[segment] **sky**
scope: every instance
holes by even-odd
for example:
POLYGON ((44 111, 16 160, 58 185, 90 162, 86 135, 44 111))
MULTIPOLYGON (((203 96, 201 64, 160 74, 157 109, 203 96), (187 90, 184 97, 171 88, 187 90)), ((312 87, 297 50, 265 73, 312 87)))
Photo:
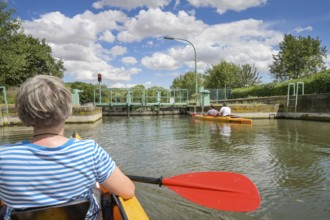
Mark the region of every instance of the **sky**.
POLYGON ((62 59, 66 70, 63 78, 65 82, 73 82, 77 81, 96 84, 98 72, 102 74, 102 83, 111 88, 127 88, 137 85, 143 85, 147 88, 154 86, 169 88, 175 78, 195 69, 195 47, 196 53, 197 72, 202 73, 223 60, 241 65, 246 64, 255 65, 264 84, 274 80, 269 73, 269 66, 273 61, 273 54, 278 54, 279 44, 286 33, 296 36, 319 38, 322 46, 326 46, 328 52, 327 65, 330 66, 330 0, 169 0, 55 0, 51 1, 43 0, 2 0, 8 2, 8 7, 16 10, 16 16, 21 19, 24 32, 40 39, 44 39, 52 49, 52 53, 55 58, 62 59), (169 36, 185 40, 166 40, 163 36, 169 36))

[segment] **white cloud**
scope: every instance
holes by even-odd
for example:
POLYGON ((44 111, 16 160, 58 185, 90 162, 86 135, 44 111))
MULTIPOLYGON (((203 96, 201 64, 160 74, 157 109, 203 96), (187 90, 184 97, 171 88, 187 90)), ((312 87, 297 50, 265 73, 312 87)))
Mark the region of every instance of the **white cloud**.
POLYGON ((131 75, 139 73, 142 69, 134 68, 127 69, 123 67, 119 67, 119 68, 111 66, 104 61, 90 62, 89 63, 81 61, 75 61, 69 60, 71 61, 64 61, 65 67, 66 65, 67 70, 66 74, 71 77, 77 80, 88 81, 96 81, 98 72, 102 74, 102 79, 105 84, 109 84, 114 81, 127 81, 131 80, 131 75))
POLYGON ((35 37, 47 39, 48 42, 57 43, 55 44, 73 43, 86 46, 90 44, 91 41, 95 40, 96 36, 95 28, 95 24, 90 20, 72 19, 66 16, 59 12, 52 12, 47 14, 42 15, 40 18, 33 21, 25 21, 23 25, 27 34, 31 34, 35 37))
POLYGON ((161 73, 157 72, 159 73, 155 73, 155 77, 156 76, 159 78, 169 77, 173 78, 174 76, 174 78, 179 76, 183 73, 175 72, 165 73, 161 73))
POLYGON ((26 31, 26 33, 31 34, 36 37, 43 38, 47 39, 47 41, 59 44, 64 43, 73 43, 78 44, 87 45, 94 41, 97 37, 97 35, 102 33, 107 30, 115 30, 119 28, 116 22, 121 22, 125 21, 126 17, 122 12, 114 11, 108 10, 110 11, 105 11, 98 14, 94 14, 88 10, 82 14, 77 15, 71 18, 64 15, 60 12, 52 12, 45 14, 41 15, 39 19, 36 19, 32 21, 24 21, 23 25, 26 31))
POLYGON ((158 70, 167 69, 172 70, 177 69, 180 65, 177 61, 170 56, 163 53, 157 52, 150 57, 144 57, 141 61, 142 64, 147 67, 151 69, 158 70))
MULTIPOLYGON (((189 40, 196 47, 198 72, 202 72, 213 64, 217 64, 223 59, 240 64, 250 63, 255 64, 259 71, 268 72, 268 64, 271 64, 275 46, 283 39, 283 33, 271 30, 271 26, 260 20, 250 19, 220 24, 208 25, 183 11, 177 13, 165 12, 158 9, 141 10, 136 16, 130 17, 119 11, 108 10, 95 14, 88 11, 70 18, 59 12, 53 12, 43 15, 32 21, 24 21, 23 25, 27 33, 39 38, 45 38, 51 47, 55 57, 63 60, 66 68, 65 74, 76 80, 96 82, 96 73, 102 73, 105 82, 109 85, 114 82, 130 81, 133 74, 140 74, 142 70, 134 66, 139 59, 143 65, 150 70, 176 70, 178 75, 180 71, 191 71, 194 67, 194 55, 193 48, 186 42, 182 42, 171 48, 172 43, 163 40, 159 41, 159 37, 168 35, 189 40), (134 43, 134 50, 138 56, 148 55, 144 57, 134 57, 129 53, 134 43), (144 42, 146 51, 138 51, 143 45, 136 46, 140 40, 144 42), (118 64, 115 58, 123 55, 127 56, 120 59, 118 64), (151 52, 162 50, 168 48, 167 52, 151 52), (126 64, 130 64, 132 68, 127 68, 126 64), (121 41, 119 46, 117 41, 121 41)), ((209 5, 212 1, 206 1, 209 5)), ((163 73, 159 75, 164 77, 163 73)), ((168 77, 172 74, 166 74, 168 77)))
MULTIPOLYGON (((125 84, 117 82, 118 83, 111 84, 111 88, 131 88, 136 86, 138 84, 125 84)), ((147 88, 151 87, 152 83, 153 82, 148 81, 142 84, 147 88)))
POLYGON ((329 70, 330 66, 330 54, 327 54, 327 59, 325 61, 326 65, 329 70))
MULTIPOLYGON (((209 26, 195 33, 194 33, 192 38, 185 38, 193 44, 196 49, 198 72, 203 72, 213 64, 219 63, 222 59, 239 64, 255 64, 259 71, 268 72, 268 65, 272 63, 273 46, 278 44, 283 38, 282 33, 267 29, 265 23, 259 20, 250 19, 233 22, 209 26)), ((151 56, 142 59, 142 64, 151 69, 176 69, 180 66, 185 65, 189 68, 188 71, 194 70, 194 52, 192 46, 186 42, 182 41, 182 46, 168 49, 168 58, 165 54, 156 52, 151 56)))
POLYGON ((297 33, 300 33, 305 31, 309 31, 309 32, 313 30, 313 27, 312 26, 309 26, 305 27, 298 27, 293 30, 297 33))
POLYGON ((130 57, 124 57, 120 60, 125 64, 129 64, 132 65, 137 63, 137 61, 134 57, 128 56, 130 57))
POLYGON ((238 0, 240 1, 234 0, 187 0, 189 3, 196 7, 212 7, 216 8, 219 14, 223 14, 229 10, 240 11, 246 10, 247 9, 251 7, 261 6, 265 4, 266 4, 267 0, 238 0))
POLYGON ((111 88, 130 88, 135 86, 138 84, 125 84, 117 82, 118 83, 111 84, 111 88))
POLYGON ((127 69, 123 67, 116 68, 107 63, 110 59, 109 55, 116 56, 122 55, 127 52, 127 48, 120 46, 113 46, 111 50, 106 49, 102 45, 97 43, 98 40, 109 42, 114 42, 114 37, 111 31, 121 29, 117 24, 126 21, 126 16, 123 12, 109 10, 94 14, 90 11, 86 11, 82 14, 77 15, 71 18, 66 16, 59 12, 53 12, 41 15, 40 18, 30 21, 23 21, 23 26, 26 33, 41 39, 46 39, 47 43, 51 46, 53 55, 58 58, 63 60, 66 70, 65 74, 74 80, 89 81, 94 81, 97 73, 104 72, 104 81, 109 83, 112 81, 131 80, 131 74, 136 74, 142 70, 135 68, 127 69))
POLYGON ((180 4, 180 0, 175 0, 174 9, 176 9, 180 4))
POLYGON ((103 8, 107 6, 112 7, 118 7, 124 9, 131 10, 135 8, 147 7, 148 8, 156 8, 160 7, 161 8, 168 5, 171 1, 171 0, 125 0, 99 0, 94 3, 93 2, 93 7, 97 9, 99 9, 103 8))
POLYGON ((143 84, 146 88, 150 88, 152 84, 152 82, 148 81, 143 84))
POLYGON ((111 48, 110 53, 114 56, 119 56, 125 54, 127 52, 127 48, 125 47, 119 46, 115 46, 111 48))
POLYGON ((124 25, 124 30, 119 33, 117 38, 119 41, 128 42, 140 41, 145 38, 151 37, 164 36, 173 33, 185 37, 189 36, 192 34, 200 32, 203 28, 208 27, 203 22, 195 19, 195 17, 190 16, 184 11, 179 11, 177 15, 170 12, 164 12, 159 9, 150 9, 146 11, 142 9, 137 16, 128 20, 124 25))
POLYGON ((114 42, 115 38, 115 37, 112 33, 111 31, 107 30, 105 31, 101 34, 101 35, 99 39, 104 41, 106 42, 110 42, 110 43, 114 42))

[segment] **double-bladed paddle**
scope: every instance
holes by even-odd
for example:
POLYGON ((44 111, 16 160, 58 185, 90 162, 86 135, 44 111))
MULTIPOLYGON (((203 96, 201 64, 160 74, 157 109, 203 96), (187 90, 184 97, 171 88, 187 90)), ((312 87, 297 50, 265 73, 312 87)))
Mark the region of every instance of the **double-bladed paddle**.
MULTIPOLYGON (((190 201, 206 207, 227 211, 244 212, 253 211, 259 207, 261 199, 257 188, 252 181, 245 176, 241 174, 230 172, 211 171, 209 172, 193 172, 165 178, 161 177, 162 178, 145 177, 141 176, 127 175, 130 179, 136 182, 155 184, 160 186, 164 185, 178 194, 190 201)), ((77 132, 73 132, 72 138, 82 139, 77 132)))
POLYGON ((213 171, 209 172, 195 172, 164 178, 157 178, 127 175, 132 181, 145 183, 156 184, 160 186, 164 185, 175 192, 188 200, 203 206, 220 210, 243 212, 253 211, 259 207, 261 199, 257 188, 250 179, 241 174, 229 172, 222 172, 213 171))

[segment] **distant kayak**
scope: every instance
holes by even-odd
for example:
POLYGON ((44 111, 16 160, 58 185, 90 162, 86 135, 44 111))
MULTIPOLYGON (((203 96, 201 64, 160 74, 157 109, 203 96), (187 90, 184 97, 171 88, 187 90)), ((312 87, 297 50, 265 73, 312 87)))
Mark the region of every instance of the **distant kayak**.
POLYGON ((252 124, 252 119, 242 118, 238 116, 233 115, 229 116, 216 116, 204 115, 200 115, 192 114, 191 116, 196 119, 203 120, 213 121, 227 123, 233 123, 248 124, 252 124))

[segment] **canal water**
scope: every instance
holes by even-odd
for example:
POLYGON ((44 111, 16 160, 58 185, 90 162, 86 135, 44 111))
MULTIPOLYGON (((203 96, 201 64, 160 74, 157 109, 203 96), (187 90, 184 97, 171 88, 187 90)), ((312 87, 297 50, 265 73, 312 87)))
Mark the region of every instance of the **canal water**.
MULTIPOLYGON (((330 213, 330 123, 293 120, 254 120, 252 125, 226 124, 195 120, 187 116, 139 116, 137 117, 106 117, 94 124, 66 125, 66 135, 70 136, 73 131, 77 131, 82 137, 96 139, 110 154, 120 168, 127 174, 154 177, 166 177, 196 171, 229 171, 243 174, 252 180, 259 189, 262 201, 260 207, 255 211, 247 213, 239 213, 214 210, 199 206, 184 199, 172 191, 163 186, 141 183, 136 183, 137 191, 137 196, 150 218, 155 220, 182 219, 194 219, 211 220, 215 219, 240 220, 260 219, 265 220, 294 219, 329 219, 330 213)), ((13 142, 31 137, 32 129, 23 127, 6 127, 0 129, 0 144, 13 142)))

